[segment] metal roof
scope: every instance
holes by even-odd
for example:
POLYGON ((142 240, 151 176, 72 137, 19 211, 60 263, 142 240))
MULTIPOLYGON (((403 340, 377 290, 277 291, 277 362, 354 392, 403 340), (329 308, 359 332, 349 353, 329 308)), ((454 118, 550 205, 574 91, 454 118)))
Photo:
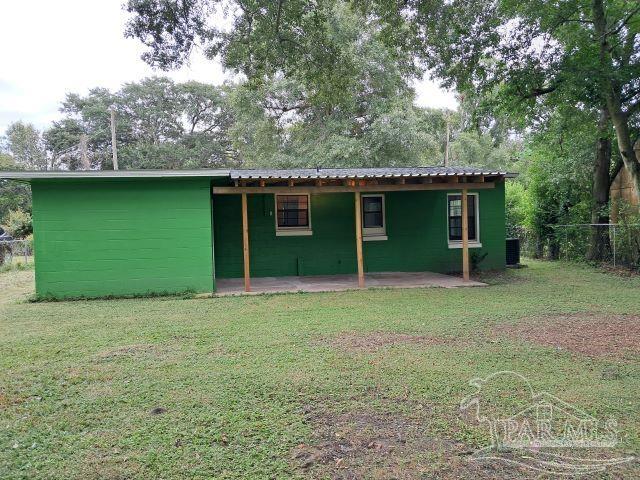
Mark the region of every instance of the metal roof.
POLYGON ((39 179, 65 179, 88 178, 102 179, 119 178, 166 178, 189 177, 229 177, 230 170, 226 169, 173 170, 157 170, 148 169, 144 170, 97 170, 75 171, 0 171, 0 179, 32 180, 39 179))
POLYGON ((30 180, 45 179, 79 179, 86 178, 101 179, 124 178, 167 178, 190 177, 227 177, 234 180, 239 179, 336 179, 359 178, 431 177, 469 175, 477 175, 515 177, 517 174, 501 171, 470 167, 426 167, 371 168, 327 168, 305 169, 236 169, 232 170, 224 169, 176 170, 119 170, 59 171, 0 171, 0 179, 30 180))
POLYGON ((472 175, 494 175, 512 177, 516 175, 512 173, 469 167, 400 167, 396 168, 328 168, 306 169, 279 169, 231 170, 230 175, 232 179, 277 179, 281 178, 290 179, 318 179, 374 178, 395 177, 426 177, 472 175))

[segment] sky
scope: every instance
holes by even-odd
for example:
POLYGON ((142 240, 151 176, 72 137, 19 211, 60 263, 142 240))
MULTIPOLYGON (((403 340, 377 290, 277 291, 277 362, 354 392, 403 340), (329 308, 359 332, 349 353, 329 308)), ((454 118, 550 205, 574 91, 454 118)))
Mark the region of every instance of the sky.
MULTIPOLYGON (((54 120, 60 118, 59 107, 66 93, 86 94, 91 87, 105 87, 115 91, 124 83, 136 81, 151 75, 167 75, 177 81, 195 80, 220 85, 226 77, 221 65, 197 55, 191 58, 189 65, 176 71, 164 72, 152 69, 139 58, 145 48, 136 40, 124 38, 123 33, 128 14, 122 9, 123 0, 0 0, 0 44, 2 48, 0 63, 0 136, 10 123, 19 120, 32 123, 42 130, 54 120)), ((455 108, 456 101, 453 93, 441 90, 432 80, 416 82, 416 104, 422 106, 455 108)))

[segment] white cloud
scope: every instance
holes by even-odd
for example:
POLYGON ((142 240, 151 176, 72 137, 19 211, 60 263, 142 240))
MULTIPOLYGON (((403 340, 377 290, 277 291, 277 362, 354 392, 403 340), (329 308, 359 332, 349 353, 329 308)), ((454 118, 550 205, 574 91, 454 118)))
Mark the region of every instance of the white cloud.
MULTIPOLYGON (((24 0, 18 1, 2 0, 0 26, 0 43, 2 50, 0 77, 0 132, 4 132, 9 123, 16 120, 30 121, 42 129, 59 116, 58 109, 67 92, 86 93, 89 88, 100 86, 115 90, 126 82, 136 81, 146 76, 165 73, 155 71, 139 58, 144 49, 136 39, 125 39, 123 33, 127 15, 122 8, 122 0, 24 0)), ((224 81, 225 75, 220 64, 206 60, 199 53, 191 59, 190 65, 167 74, 178 81, 195 80, 219 84, 224 81)), ((416 83, 417 103, 426 106, 455 108, 455 99, 452 94, 440 90, 435 83, 426 80, 416 83)))

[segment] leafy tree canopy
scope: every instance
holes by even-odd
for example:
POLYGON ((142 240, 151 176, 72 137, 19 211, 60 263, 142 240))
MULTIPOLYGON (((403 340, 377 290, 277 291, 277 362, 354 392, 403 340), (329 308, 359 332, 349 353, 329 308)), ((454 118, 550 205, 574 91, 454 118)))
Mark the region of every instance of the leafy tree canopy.
MULTIPOLYGON (((375 43, 383 31, 381 23, 373 16, 355 14, 347 2, 336 0, 323 0, 312 2, 301 0, 262 1, 258 0, 129 0, 125 7, 132 15, 126 30, 128 36, 137 38, 149 48, 142 57, 151 65, 165 69, 181 66, 195 47, 201 48, 209 58, 220 56, 226 68, 244 74, 256 85, 278 73, 303 85, 314 102, 334 104, 351 101, 353 85, 361 68, 359 50, 375 43)), ((384 56, 394 56, 394 67, 407 76, 416 72, 413 55, 408 49, 393 48, 377 52, 384 56)), ((395 38, 402 38, 408 30, 403 27, 396 33, 395 38)))
POLYGON ((86 136, 87 155, 94 168, 111 168, 111 152, 110 107, 116 110, 116 126, 119 163, 125 168, 193 168, 226 165, 233 162, 233 153, 226 133, 231 119, 229 112, 225 108, 225 89, 196 82, 177 84, 167 78, 153 76, 138 83, 131 83, 114 93, 102 88, 92 89, 86 97, 75 94, 67 95, 62 107, 63 119, 54 123, 45 135, 49 148, 63 157, 66 164, 72 169, 79 168, 82 155, 82 136, 86 136))
POLYGON ((5 135, 5 148, 11 155, 14 162, 26 169, 39 170, 46 170, 49 165, 41 133, 31 124, 18 121, 11 124, 7 129, 5 135))
POLYGON ((414 50, 428 67, 449 86, 479 95, 495 108, 530 127, 541 127, 548 119, 546 115, 560 105, 570 105, 592 115, 604 107, 615 126, 619 149, 627 167, 640 185, 640 162, 633 153, 632 144, 640 131, 640 4, 624 0, 570 0, 546 1, 490 0, 414 1, 404 2, 402 8, 394 8, 388 0, 374 2, 381 18, 394 17, 389 23, 408 22, 415 38, 414 50))

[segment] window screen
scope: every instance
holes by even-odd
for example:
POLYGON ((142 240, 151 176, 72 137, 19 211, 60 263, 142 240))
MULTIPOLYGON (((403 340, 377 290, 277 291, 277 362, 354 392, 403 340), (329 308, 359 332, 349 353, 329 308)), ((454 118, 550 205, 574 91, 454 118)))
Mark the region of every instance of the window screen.
MULTIPOLYGON (((449 230, 449 241, 462 241, 462 202, 461 195, 448 195, 448 202, 449 230)), ((476 195, 467 195, 468 211, 468 227, 469 231, 468 236, 469 241, 477 241, 477 237, 476 232, 477 228, 476 219, 476 195)))
POLYGON ((278 228, 298 228, 309 227, 309 197, 306 195, 277 195, 277 224, 278 228))
POLYGON ((383 200, 382 196, 366 196, 362 198, 363 220, 363 228, 384 228, 383 207, 383 200))

